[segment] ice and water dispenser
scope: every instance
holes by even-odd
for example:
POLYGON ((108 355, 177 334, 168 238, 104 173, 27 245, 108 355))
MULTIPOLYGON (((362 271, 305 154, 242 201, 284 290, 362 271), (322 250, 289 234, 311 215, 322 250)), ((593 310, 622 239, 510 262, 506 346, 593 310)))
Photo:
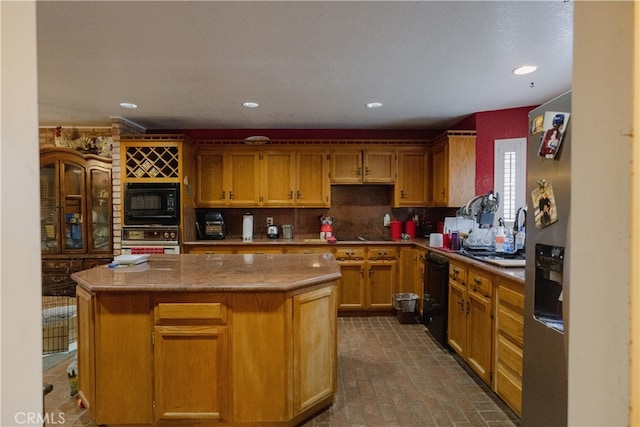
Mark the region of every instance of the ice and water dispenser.
POLYGON ((541 244, 535 244, 535 278, 534 301, 534 317, 539 321, 554 329, 563 332, 564 328, 562 305, 563 297, 563 281, 564 247, 541 244))

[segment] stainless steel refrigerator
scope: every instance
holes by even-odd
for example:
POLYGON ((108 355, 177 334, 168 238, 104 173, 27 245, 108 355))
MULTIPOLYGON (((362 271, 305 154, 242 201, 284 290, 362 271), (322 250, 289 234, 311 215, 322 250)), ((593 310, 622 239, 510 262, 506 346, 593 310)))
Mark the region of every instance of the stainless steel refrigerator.
POLYGON ((522 422, 524 426, 558 426, 567 425, 567 365, 568 361, 567 350, 569 323, 568 305, 570 284, 568 263, 570 259, 570 238, 569 233, 570 209, 571 107, 571 92, 568 92, 529 112, 529 130, 527 154, 527 198, 526 255, 524 338, 522 422))

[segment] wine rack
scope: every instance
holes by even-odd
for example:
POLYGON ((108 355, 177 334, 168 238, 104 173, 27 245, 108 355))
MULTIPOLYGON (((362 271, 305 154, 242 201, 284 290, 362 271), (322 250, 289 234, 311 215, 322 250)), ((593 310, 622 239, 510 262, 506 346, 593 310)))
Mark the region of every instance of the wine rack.
POLYGON ((179 178, 179 146, 146 146, 127 146, 125 152, 126 178, 179 178))

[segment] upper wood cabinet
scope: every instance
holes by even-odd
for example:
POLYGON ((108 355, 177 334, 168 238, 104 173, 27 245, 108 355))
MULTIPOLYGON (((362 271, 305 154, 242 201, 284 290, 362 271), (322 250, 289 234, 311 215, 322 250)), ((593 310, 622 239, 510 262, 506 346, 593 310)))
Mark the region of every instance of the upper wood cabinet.
POLYGON ((475 195, 476 131, 448 131, 437 138, 433 150, 433 206, 459 207, 475 195))
POLYGON ((326 151, 300 151, 296 153, 296 164, 294 204, 300 207, 327 207, 331 206, 330 199, 329 172, 329 153, 326 151))
POLYGON ((396 150, 354 150, 336 151, 332 151, 331 158, 331 183, 338 184, 384 183, 394 183, 396 179, 396 150))
POLYGON ((250 150, 236 150, 228 152, 220 149, 200 149, 196 155, 196 193, 195 202, 197 207, 222 207, 229 206, 246 207, 259 206, 282 207, 330 207, 330 197, 328 177, 328 152, 303 150, 277 149, 260 151, 250 150))
POLYGON ((402 149, 398 150, 398 176, 395 184, 394 199, 394 205, 397 207, 409 207, 428 206, 431 202, 431 154, 430 150, 423 148, 418 149, 402 149))
POLYGON ((259 205, 260 161, 258 153, 251 151, 229 151, 204 149, 198 151, 196 155, 196 189, 195 203, 197 207, 218 207, 231 206, 246 207, 259 205))

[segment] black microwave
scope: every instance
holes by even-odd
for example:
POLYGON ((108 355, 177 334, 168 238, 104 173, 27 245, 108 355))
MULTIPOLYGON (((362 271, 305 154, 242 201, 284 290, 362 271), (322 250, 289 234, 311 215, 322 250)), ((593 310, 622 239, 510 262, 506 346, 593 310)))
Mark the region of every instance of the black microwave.
POLYGON ((125 187, 124 196, 124 223, 127 225, 152 225, 156 224, 165 225, 178 225, 180 222, 180 186, 176 183, 127 183, 125 187))

